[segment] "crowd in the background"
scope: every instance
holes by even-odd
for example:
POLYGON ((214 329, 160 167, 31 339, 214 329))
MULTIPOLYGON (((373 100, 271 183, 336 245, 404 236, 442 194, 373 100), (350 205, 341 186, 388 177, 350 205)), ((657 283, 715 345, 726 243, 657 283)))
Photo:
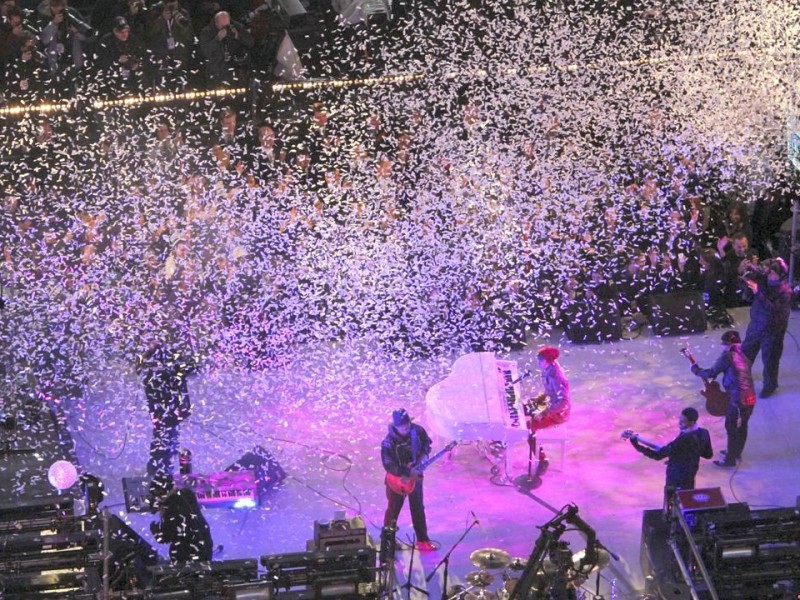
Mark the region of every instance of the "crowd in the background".
MULTIPOLYGON (((42 356, 73 356, 103 364, 107 354, 137 356, 146 333, 157 330, 219 363, 260 368, 291 356, 294 345, 367 338, 372 347, 403 355, 508 349, 554 326, 619 315, 648 315, 650 297, 686 289, 706 294, 712 324, 728 324, 727 308, 746 301, 739 284, 756 262, 782 252, 780 229, 798 188, 785 153, 784 111, 790 90, 774 83, 797 81, 794 63, 747 64, 706 58, 700 74, 693 63, 674 62, 666 77, 662 63, 618 63, 619 39, 636 41, 644 13, 592 50, 609 58, 590 69, 563 69, 563 48, 586 49, 576 34, 596 13, 552 9, 550 25, 531 36, 518 35, 520 4, 513 17, 493 24, 478 47, 461 47, 473 24, 469 11, 444 13, 428 40, 406 35, 404 43, 425 56, 426 77, 399 84, 323 87, 309 91, 270 89, 270 94, 218 104, 211 100, 126 107, 75 102, 62 112, 5 118, 0 153, 3 309, 0 354, 19 374, 42 356), (729 103, 723 112, 711 109, 722 92, 759 101, 729 103), (522 70, 480 70, 501 60, 522 70), (734 88, 719 90, 723 78, 734 88)), ((92 19, 106 14, 103 37, 113 45, 140 29, 155 39, 164 9, 151 6, 136 20, 127 1, 117 9, 92 10, 92 19)), ((247 8, 203 2, 187 11, 192 21, 204 5, 208 13, 191 29, 199 42, 246 36, 231 30, 247 8)), ((87 59, 84 69, 134 67, 134 54, 103 52, 105 67, 87 59)), ((415 59, 399 46, 387 48, 397 69, 415 59)), ((143 78, 152 77, 156 45, 139 63, 143 78)), ((692 49, 709 39, 687 28, 685 44, 692 49)), ((84 77, 86 85, 107 85, 114 77, 84 77)), ((71 19, 71 41, 79 41, 81 27, 71 19)), ((756 26, 754 19, 738 19, 735 27, 756 26)))
POLYGON ((554 203, 566 201, 536 166, 543 157, 524 145, 501 165, 491 153, 459 165, 448 163, 442 148, 456 143, 475 148, 489 139, 478 106, 462 101, 451 139, 431 139, 432 115, 413 110, 390 120, 379 112, 365 110, 356 124, 320 99, 305 99, 291 128, 278 120, 249 120, 240 106, 216 106, 204 128, 188 127, 186 111, 158 112, 134 122, 105 113, 105 124, 80 127, 50 116, 17 122, 10 146, 15 187, 8 187, 3 214, 5 288, 22 290, 28 307, 56 302, 68 328, 80 322, 83 332, 132 338, 154 326, 203 340, 233 361, 258 367, 299 341, 379 332, 382 343, 401 353, 513 347, 524 342, 526 334, 573 320, 598 318, 595 303, 610 300, 623 316, 648 311, 648 296, 692 289, 705 292, 713 323, 728 324, 725 308, 742 305, 741 277, 761 259, 779 254, 778 228, 787 217, 793 184, 781 176, 762 189, 749 205, 720 194, 712 155, 671 155, 661 164, 617 178, 619 186, 580 200, 571 214, 554 212, 554 203))
POLYGON ((254 78, 266 81, 274 80, 278 49, 286 32, 285 18, 267 2, 252 2, 245 0, 96 0, 90 15, 84 15, 65 0, 44 0, 26 9, 24 0, 4 0, 0 6, 0 76, 6 102, 14 104, 87 96, 95 97, 148 92, 175 92, 205 87, 245 86, 254 78))

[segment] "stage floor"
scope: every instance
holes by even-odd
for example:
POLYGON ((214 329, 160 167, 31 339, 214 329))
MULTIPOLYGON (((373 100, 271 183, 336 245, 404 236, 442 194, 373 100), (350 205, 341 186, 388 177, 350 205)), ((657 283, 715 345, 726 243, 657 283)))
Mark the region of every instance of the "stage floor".
MULTIPOLYGON (((667 442, 676 435, 678 413, 686 406, 696 406, 701 414, 700 425, 710 430, 716 453, 726 447, 723 419, 707 416, 699 392, 703 382, 692 375, 680 349, 688 345, 701 365, 710 365, 720 352, 720 330, 677 337, 654 337, 647 328, 638 339, 598 345, 572 345, 557 331, 548 339, 531 339, 527 348, 505 357, 519 362, 520 369, 536 369, 535 350, 545 342, 561 347, 561 363, 571 380, 573 404, 562 471, 558 444, 544 444, 552 462, 540 485, 526 494, 509 481, 526 471, 527 447, 524 441, 509 448, 506 464, 509 480, 491 481, 492 459, 474 443, 459 446, 451 458, 438 461, 427 471, 425 489, 429 529, 440 550, 414 557, 411 581, 435 598, 441 597, 443 567, 426 583, 428 576, 474 520, 479 520, 450 556, 449 585, 464 584, 466 574, 477 570, 468 557, 476 549, 497 548, 527 559, 543 525, 568 503, 577 505, 581 517, 597 531, 598 539, 621 558, 602 571, 602 590, 607 598, 637 598, 645 586, 639 562, 642 512, 662 505, 665 466, 640 455, 619 434, 628 427, 656 442, 667 442)), ((316 520, 331 520, 335 511, 344 510, 348 517, 362 515, 374 540, 379 538, 385 499, 379 447, 394 408, 404 407, 424 426, 426 389, 446 376, 455 356, 433 360, 407 360, 371 351, 367 346, 331 345, 302 349, 292 362, 259 374, 206 371, 189 380, 195 412, 181 430, 181 445, 193 451, 195 472, 220 471, 258 444, 273 452, 288 475, 282 486, 270 492, 267 504, 255 509, 205 509, 216 544, 224 546, 217 559, 234 559, 305 550, 316 520)), ((774 397, 759 401, 750 424, 750 435, 740 469, 726 471, 704 460, 697 478, 698 487, 720 487, 728 502, 747 502, 753 507, 794 506, 800 493, 800 440, 795 427, 800 420, 799 313, 793 311, 782 362, 780 388, 774 397)), ((105 503, 150 541, 149 514, 125 514, 121 477, 143 476, 151 435, 144 395, 130 364, 110 364, 98 373, 84 403, 71 409, 68 420, 83 468, 101 478, 111 494, 105 503)), ((407 507, 399 521, 398 541, 407 542, 413 533, 407 507)), ((409 552, 403 551, 397 563, 399 585, 409 577, 409 552)), ((523 382, 526 397, 537 393, 538 376, 523 382)), ((747 323, 748 309, 733 312, 742 334, 747 323)), ((582 536, 569 532, 573 553, 584 548, 582 536)), ((761 358, 754 367, 757 389, 761 389, 761 358)), ((502 571, 492 571, 497 576, 490 590, 502 587, 502 571)), ((586 585, 595 590, 594 577, 586 585)), ((423 598, 416 590, 410 597, 423 598)))

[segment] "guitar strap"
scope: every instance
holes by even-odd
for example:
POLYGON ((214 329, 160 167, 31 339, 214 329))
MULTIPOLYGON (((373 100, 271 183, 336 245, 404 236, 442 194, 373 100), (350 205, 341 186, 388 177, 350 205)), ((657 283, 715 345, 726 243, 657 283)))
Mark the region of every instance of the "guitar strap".
POLYGON ((412 460, 412 464, 417 464, 418 444, 417 431, 412 425, 411 430, 411 442, 412 460))

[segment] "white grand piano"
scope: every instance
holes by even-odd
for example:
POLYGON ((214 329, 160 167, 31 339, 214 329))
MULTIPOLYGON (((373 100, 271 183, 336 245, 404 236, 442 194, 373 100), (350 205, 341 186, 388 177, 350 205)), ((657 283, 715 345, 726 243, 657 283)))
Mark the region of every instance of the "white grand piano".
POLYGON ((500 360, 491 352, 478 352, 462 356, 455 361, 448 377, 432 386, 426 394, 426 422, 430 431, 441 438, 458 440, 463 442, 478 441, 503 441, 510 444, 527 439, 528 435, 522 403, 518 367, 515 361, 500 360))

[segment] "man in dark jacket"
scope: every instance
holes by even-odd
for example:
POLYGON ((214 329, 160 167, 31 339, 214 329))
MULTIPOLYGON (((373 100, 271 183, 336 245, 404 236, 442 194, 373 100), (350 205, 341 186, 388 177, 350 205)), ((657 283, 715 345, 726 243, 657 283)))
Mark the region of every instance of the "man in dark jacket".
POLYGON ((189 488, 176 489, 171 474, 159 473, 151 482, 150 491, 156 500, 160 511, 160 521, 151 523, 150 528, 157 542, 170 544, 169 553, 172 563, 181 563, 203 561, 212 561, 213 543, 208 523, 203 515, 194 491, 189 488))
POLYGON ((124 17, 116 17, 113 21, 112 31, 101 38, 96 53, 96 66, 101 79, 100 84, 106 90, 113 93, 117 93, 125 91, 135 91, 141 89, 143 66, 144 48, 139 39, 132 35, 130 26, 124 17))
POLYGON ((240 23, 231 20, 230 14, 224 11, 219 11, 214 17, 211 23, 200 32, 199 41, 201 51, 206 62, 207 85, 244 85, 252 68, 250 52, 254 42, 252 36, 240 23))
POLYGON ((666 480, 665 488, 668 499, 675 490, 686 489, 693 489, 695 485, 695 478, 699 468, 699 461, 701 457, 707 459, 713 458, 713 452, 709 432, 697 425, 698 413, 696 409, 689 407, 680 412, 679 425, 680 433, 674 440, 664 446, 644 445, 636 434, 630 436, 630 441, 636 450, 648 457, 658 461, 667 458, 666 480))
POLYGON ((745 279, 752 301, 750 312, 750 320, 742 347, 744 353, 752 363, 761 349, 763 365, 763 377, 761 398, 766 398, 774 394, 778 386, 779 365, 783 350, 784 338, 789 322, 792 292, 787 280, 788 270, 783 260, 779 258, 765 261, 761 264, 759 269, 745 279))
MULTIPOLYGON (((412 423, 409 415, 404 408, 393 411, 393 421, 381 445, 381 456, 383 465, 388 475, 417 478, 412 490, 408 495, 413 525, 419 550, 428 551, 435 549, 429 540, 423 499, 423 484, 422 473, 416 468, 427 458, 431 448, 431 439, 423 427, 412 423)), ((387 475, 386 490, 388 504, 384 519, 384 527, 394 527, 406 496, 391 489, 387 475)))
POLYGON ((742 454, 747 438, 749 418, 752 414, 756 399, 752 375, 752 364, 743 351, 739 332, 731 330, 722 334, 722 343, 725 349, 712 367, 704 369, 693 363, 691 369, 694 374, 704 379, 713 379, 722 372, 723 376, 722 385, 729 395, 729 403, 725 418, 725 426, 727 434, 727 450, 722 452, 723 460, 714 462, 715 465, 722 467, 735 467, 742 454))

